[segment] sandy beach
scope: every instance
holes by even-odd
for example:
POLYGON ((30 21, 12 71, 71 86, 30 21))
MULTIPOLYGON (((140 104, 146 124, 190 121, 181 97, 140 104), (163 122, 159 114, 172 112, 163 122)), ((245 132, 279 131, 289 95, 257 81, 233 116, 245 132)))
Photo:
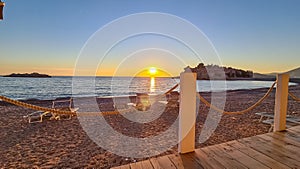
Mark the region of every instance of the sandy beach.
MULTIPOLYGON (((27 119, 22 118, 35 110, 28 109, 1 102, 0 101, 0 168, 104 168, 108 168, 142 160, 143 159, 134 159, 118 156, 103 149, 91 140, 82 128, 76 116, 69 120, 46 120, 40 123, 29 124, 27 119)), ((255 115, 256 112, 274 112, 274 101, 275 91, 274 89, 268 99, 264 101, 261 105, 250 112, 242 115, 223 115, 221 120, 217 128, 210 138, 206 142, 199 144, 198 138, 209 110, 204 104, 200 104, 199 112, 196 125, 196 146, 201 147, 265 133, 267 133, 270 126, 259 122, 260 116, 255 115)), ((135 124, 129 123, 119 115, 107 115, 105 118, 110 125, 116 130, 129 136, 143 138, 155 135, 166 130, 178 116, 178 107, 171 104, 167 106, 163 115, 155 121, 142 126, 142 130, 135 124)), ((226 105, 225 111, 235 111, 242 110, 252 105, 265 94, 268 89, 254 89, 252 90, 243 90, 227 91, 226 105)), ((300 117, 300 103, 289 98, 288 111, 289 115, 300 117)), ((52 101, 50 100, 43 101, 39 100, 26 100, 25 102, 41 106, 51 107, 52 101)), ((296 86, 291 86, 289 90, 297 96, 300 97, 300 85, 296 86)), ((108 103, 109 99, 98 99, 99 106, 103 106, 103 103, 108 103)), ((162 154, 177 153, 177 146, 162 154)), ((210 100, 210 93, 200 93, 208 100, 210 100)), ((111 108, 108 105, 107 109, 111 108)))

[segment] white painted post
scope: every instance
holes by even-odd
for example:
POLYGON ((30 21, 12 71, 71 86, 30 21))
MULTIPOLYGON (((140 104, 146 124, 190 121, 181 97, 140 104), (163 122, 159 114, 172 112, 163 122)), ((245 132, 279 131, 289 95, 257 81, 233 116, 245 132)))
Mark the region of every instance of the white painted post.
POLYGON ((289 74, 285 73, 287 74, 277 74, 276 97, 275 95, 275 107, 274 128, 273 130, 274 132, 278 131, 282 131, 286 129, 286 118, 288 99, 288 88, 289 78, 289 74))
POLYGON ((180 100, 179 121, 179 140, 182 140, 179 142, 178 149, 179 153, 183 154, 186 153, 193 152, 195 148, 195 133, 196 111, 196 74, 186 70, 186 71, 181 73, 180 76, 180 100))

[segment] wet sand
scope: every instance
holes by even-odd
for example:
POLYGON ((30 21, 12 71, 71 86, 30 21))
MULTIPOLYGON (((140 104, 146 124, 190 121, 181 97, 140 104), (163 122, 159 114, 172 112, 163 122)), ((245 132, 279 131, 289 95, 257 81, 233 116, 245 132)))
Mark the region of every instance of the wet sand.
MULTIPOLYGON (((118 156, 103 149, 91 140, 81 126, 78 119, 74 117, 70 120, 46 120, 40 123, 29 124, 27 120, 22 117, 34 111, 34 110, 19 107, 0 101, 0 168, 108 168, 141 160, 143 159, 134 159, 118 156)), ((269 98, 258 107, 248 113, 241 115, 223 115, 218 126, 210 138, 203 143, 199 143, 199 137, 209 110, 204 104, 200 104, 196 127, 196 147, 202 147, 220 143, 241 138, 267 133, 270 126, 259 122, 260 116, 255 115, 256 112, 273 112, 275 91, 273 91, 269 98)), ((145 124, 133 123, 120 115, 109 115, 105 116, 105 120, 118 132, 128 136, 139 138, 145 138, 154 136, 167 130, 171 124, 175 121, 178 115, 178 106, 175 104, 168 104, 163 114, 157 119, 151 122, 145 124)), ((252 105, 266 93, 267 89, 256 89, 252 90, 245 90, 227 91, 225 111, 236 111, 244 109, 252 105)), ((289 98, 288 113, 289 115, 300 117, 300 103, 289 98)), ((109 110, 113 109, 109 99, 97 99, 101 111, 105 109, 109 110)), ((42 106, 51 107, 52 101, 28 100, 24 102, 42 106)), ((290 87, 290 91, 300 97, 300 85, 290 87)), ((176 153, 177 147, 176 146, 161 155, 172 153, 176 153)), ((200 93, 208 100, 210 100, 210 93, 200 93)))

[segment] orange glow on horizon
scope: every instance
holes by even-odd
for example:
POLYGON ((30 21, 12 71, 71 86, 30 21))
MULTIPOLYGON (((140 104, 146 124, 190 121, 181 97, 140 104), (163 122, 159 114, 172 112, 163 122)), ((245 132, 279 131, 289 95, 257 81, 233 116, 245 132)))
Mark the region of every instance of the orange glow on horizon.
POLYGON ((171 77, 171 75, 163 70, 160 69, 155 67, 152 67, 145 69, 135 75, 135 76, 140 77, 171 77))

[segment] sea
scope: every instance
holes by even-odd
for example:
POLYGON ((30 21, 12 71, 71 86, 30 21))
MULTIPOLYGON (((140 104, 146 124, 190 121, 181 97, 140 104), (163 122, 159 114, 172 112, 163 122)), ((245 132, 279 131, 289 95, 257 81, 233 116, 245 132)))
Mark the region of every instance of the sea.
MULTIPOLYGON (((135 95, 138 93, 161 94, 167 91, 179 82, 178 78, 145 77, 76 77, 56 76, 58 77, 46 78, 34 78, 12 77, 0 77, 0 95, 2 95, 14 99, 22 100, 29 99, 35 99, 44 100, 68 97, 87 97, 91 96, 100 97, 126 96, 135 95)), ((221 81, 198 80, 197 83, 197 91, 202 92, 247 89, 268 88, 274 83, 271 81, 253 81, 247 80, 225 81, 221 81)), ((293 83, 289 84, 293 86, 293 83)), ((174 90, 180 90, 179 88, 174 90)))

